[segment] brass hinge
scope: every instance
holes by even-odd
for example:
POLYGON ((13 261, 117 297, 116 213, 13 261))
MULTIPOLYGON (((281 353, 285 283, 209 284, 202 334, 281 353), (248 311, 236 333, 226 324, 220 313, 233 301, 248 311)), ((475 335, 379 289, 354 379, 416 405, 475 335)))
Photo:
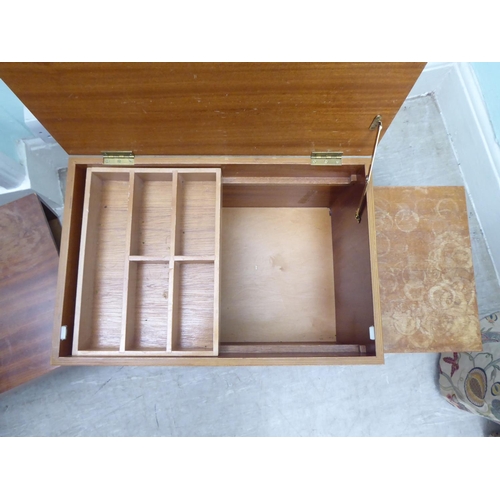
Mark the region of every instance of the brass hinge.
POLYGON ((342 158, 343 152, 312 152, 311 155, 311 165, 342 166, 342 158))
POLYGON ((103 165, 134 165, 134 159, 135 155, 130 151, 111 151, 107 152, 103 152, 103 165))

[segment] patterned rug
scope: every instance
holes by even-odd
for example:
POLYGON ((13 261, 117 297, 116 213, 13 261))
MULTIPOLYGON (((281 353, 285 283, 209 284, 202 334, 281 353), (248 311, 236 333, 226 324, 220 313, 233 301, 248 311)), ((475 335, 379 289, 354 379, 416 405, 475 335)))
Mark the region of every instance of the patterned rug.
POLYGON ((491 315, 481 320, 481 329, 483 345, 483 351, 479 353, 475 352, 445 353, 441 354, 439 365, 439 382, 441 394, 446 398, 449 403, 458 408, 487 418, 500 424, 500 312, 491 315))

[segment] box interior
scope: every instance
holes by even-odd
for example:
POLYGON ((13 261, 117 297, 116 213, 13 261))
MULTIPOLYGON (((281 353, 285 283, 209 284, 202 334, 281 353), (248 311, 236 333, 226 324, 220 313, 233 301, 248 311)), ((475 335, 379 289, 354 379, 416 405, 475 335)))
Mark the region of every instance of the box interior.
POLYGON ((359 225, 353 217, 364 187, 364 164, 346 168, 262 165, 222 165, 222 194, 220 264, 217 260, 216 209, 217 200, 216 173, 198 168, 193 174, 184 170, 173 173, 147 166, 135 168, 133 174, 120 169, 110 172, 93 168, 91 175, 85 175, 88 165, 76 165, 73 185, 72 232, 76 235, 68 243, 68 259, 62 323, 75 325, 69 336, 74 349, 61 340, 59 356, 92 356, 218 356, 222 358, 300 356, 370 356, 375 354, 375 346, 369 335, 369 327, 374 324, 372 288, 367 215, 359 225), (83 211, 85 178, 89 210, 83 211), (220 298, 215 279, 220 271, 220 298), (219 324, 220 312, 220 337, 213 334, 219 324), (82 214, 83 223, 78 224, 78 213, 82 214))

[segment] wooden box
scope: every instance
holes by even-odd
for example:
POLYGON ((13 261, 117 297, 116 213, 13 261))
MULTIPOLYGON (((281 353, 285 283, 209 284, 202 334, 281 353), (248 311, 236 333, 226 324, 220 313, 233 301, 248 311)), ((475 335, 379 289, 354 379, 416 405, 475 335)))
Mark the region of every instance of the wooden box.
POLYGON ((210 365, 382 364, 384 352, 421 352, 444 350, 477 350, 481 347, 463 188, 376 188, 365 180, 370 168, 377 131, 369 130, 374 117, 380 114, 387 128, 422 69, 422 64, 107 64, 8 65, 0 66, 0 75, 70 154, 53 341, 52 362, 58 364, 210 365), (136 157, 111 160, 98 151, 132 149, 136 157), (343 161, 310 157, 317 151, 342 151, 343 161), (360 224, 354 216, 366 187, 366 206, 360 224))

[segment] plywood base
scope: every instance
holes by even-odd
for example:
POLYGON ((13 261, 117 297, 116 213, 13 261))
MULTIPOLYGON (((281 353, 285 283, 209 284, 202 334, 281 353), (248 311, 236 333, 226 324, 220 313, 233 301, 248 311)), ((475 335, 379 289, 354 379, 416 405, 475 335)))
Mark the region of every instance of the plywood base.
POLYGON ((221 274, 221 342, 335 342, 335 309, 331 222, 328 208, 222 208, 221 274))

